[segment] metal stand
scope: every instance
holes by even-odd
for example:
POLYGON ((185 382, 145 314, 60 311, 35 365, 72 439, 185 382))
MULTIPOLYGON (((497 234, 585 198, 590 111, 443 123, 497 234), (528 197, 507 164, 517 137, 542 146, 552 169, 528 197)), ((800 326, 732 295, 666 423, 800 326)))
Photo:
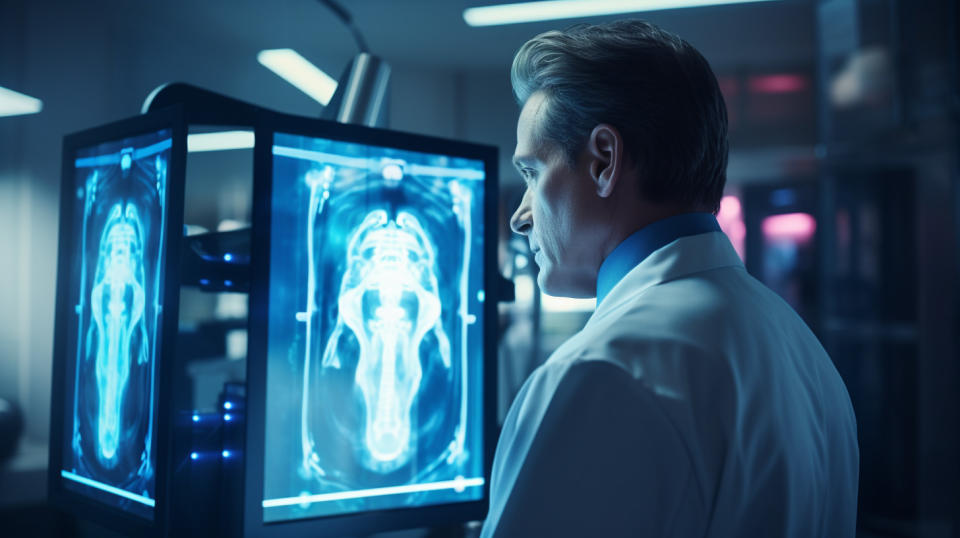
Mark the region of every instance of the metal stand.
POLYGON ((389 85, 391 70, 389 65, 380 58, 362 51, 347 66, 331 101, 327 106, 321 118, 344 123, 384 128, 388 126, 389 85))

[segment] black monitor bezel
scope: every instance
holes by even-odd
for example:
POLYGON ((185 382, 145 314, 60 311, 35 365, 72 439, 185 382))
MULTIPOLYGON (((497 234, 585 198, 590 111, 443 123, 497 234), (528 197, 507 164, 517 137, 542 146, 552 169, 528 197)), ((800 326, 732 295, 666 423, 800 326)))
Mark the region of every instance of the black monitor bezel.
POLYGON ((490 474, 496 439, 496 392, 498 268, 497 264, 498 170, 497 151, 495 147, 329 121, 283 115, 263 114, 256 127, 251 278, 247 383, 248 396, 247 407, 243 509, 243 536, 295 537, 308 533, 336 535, 359 535, 380 531, 482 519, 486 514, 489 500, 490 474), (484 163, 486 176, 484 188, 484 283, 487 299, 483 302, 484 341, 483 420, 485 481, 481 500, 421 507, 384 510, 266 523, 263 519, 264 451, 267 355, 267 305, 269 298, 270 221, 273 160, 272 149, 275 132, 477 159, 484 163))
POLYGON ((50 438, 48 469, 48 497, 52 505, 68 513, 129 535, 148 536, 164 536, 170 528, 170 493, 172 489, 172 468, 173 410, 172 403, 176 337, 178 332, 180 248, 183 224, 184 188, 187 131, 181 107, 175 106, 64 136, 62 155, 62 171, 52 383, 50 438), (161 270, 163 275, 163 309, 157 370, 156 467, 155 501, 152 520, 132 514, 122 508, 111 506, 64 487, 64 481, 59 471, 63 468, 64 456, 63 446, 65 418, 64 400, 67 378, 65 370, 68 363, 66 353, 70 311, 71 259, 71 227, 74 221, 75 158, 79 150, 100 144, 158 131, 163 129, 171 130, 171 156, 167 172, 167 209, 166 242, 161 270))

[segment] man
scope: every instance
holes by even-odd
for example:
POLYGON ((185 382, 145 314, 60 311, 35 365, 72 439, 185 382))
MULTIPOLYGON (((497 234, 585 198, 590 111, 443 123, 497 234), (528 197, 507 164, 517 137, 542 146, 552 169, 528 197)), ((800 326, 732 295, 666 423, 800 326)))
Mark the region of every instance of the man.
POLYGON ((853 537, 855 528, 859 457, 854 414, 843 382, 816 338, 787 304, 748 274, 715 219, 724 187, 728 148, 726 110, 715 77, 705 59, 688 43, 643 21, 624 21, 543 33, 520 48, 512 67, 512 86, 521 105, 515 162, 528 188, 510 223, 515 232, 527 236, 540 271, 537 282, 551 295, 597 298, 597 308, 582 331, 561 346, 524 384, 505 421, 493 466, 490 510, 482 532, 483 537, 569 536, 718 537, 853 537))

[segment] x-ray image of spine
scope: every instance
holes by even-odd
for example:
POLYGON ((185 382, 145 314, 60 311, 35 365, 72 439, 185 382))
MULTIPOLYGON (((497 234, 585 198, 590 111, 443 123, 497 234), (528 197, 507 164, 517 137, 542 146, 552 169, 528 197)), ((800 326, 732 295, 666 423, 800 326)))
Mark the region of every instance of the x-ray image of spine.
MULTIPOLYGON (((315 345, 318 305, 324 297, 318 297, 317 279, 330 274, 316 263, 316 229, 332 190, 333 170, 329 166, 322 171, 312 169, 304 178, 311 189, 311 210, 307 214, 308 281, 305 337, 301 435, 305 471, 326 478, 330 476, 316 447, 314 415, 327 415, 316 407, 321 397, 316 391, 329 392, 331 383, 344 385, 346 378, 322 370, 348 368, 353 375, 351 382, 362 420, 348 427, 341 419, 344 415, 328 416, 337 422, 341 433, 351 432, 355 460, 367 470, 380 475, 402 469, 423 445, 436 439, 420 441, 419 435, 436 433, 417 429, 419 417, 414 405, 420 393, 425 363, 429 362, 435 377, 442 377, 450 393, 466 398, 466 387, 455 373, 465 372, 465 364, 452 365, 450 340, 441 318, 442 303, 434 241, 414 213, 422 208, 395 209, 392 217, 385 208, 371 209, 346 236, 343 251, 336 259, 345 261, 336 287, 324 286, 324 290, 337 289, 337 295, 323 293, 326 303, 336 307, 336 315, 323 346, 315 345)), ((451 196, 462 191, 445 182, 443 195, 422 193, 424 203, 433 199, 448 204, 447 229, 465 233, 471 228, 457 217, 464 214, 469 221, 470 196, 451 196)), ((462 450, 464 417, 446 418, 449 423, 457 423, 434 459, 418 471, 429 473, 448 458, 454 460, 462 450)), ((469 249, 469 236, 456 236, 446 243, 460 251, 450 259, 469 263, 469 256, 460 254, 469 249)), ((398 183, 384 181, 373 185, 377 196, 387 199, 398 192, 398 183)), ((351 188, 338 199, 348 206, 362 193, 367 200, 371 190, 351 188)), ((459 303, 456 288, 447 291, 447 308, 459 303)), ((453 326, 466 324, 468 319, 453 312, 447 317, 456 320, 453 326)), ((460 263, 452 268, 460 276, 465 268, 460 263)), ((409 479, 414 480, 419 472, 409 469, 409 479)), ((345 177, 352 177, 356 171, 345 170, 345 177)), ((457 407, 465 409, 464 400, 457 407)))
POLYGON ((119 505, 143 511, 154 505, 154 401, 157 343, 161 306, 161 256, 165 240, 163 231, 166 223, 165 196, 170 145, 169 132, 161 132, 92 148, 76 159, 77 188, 75 276, 76 357, 71 374, 73 383, 70 415, 69 453, 62 475, 99 491, 96 495, 119 505), (104 496, 104 491, 116 494, 104 496))
POLYGON ((412 431, 410 413, 413 401, 418 392, 422 374, 420 344, 429 330, 435 334, 441 359, 445 368, 450 368, 450 344, 443 327, 439 324, 441 305, 437 290, 435 256, 431 242, 414 216, 402 211, 395 220, 389 220, 385 210, 375 210, 368 214, 351 236, 346 253, 347 270, 343 277, 338 302, 339 313, 336 325, 323 354, 322 367, 340 368, 339 345, 344 330, 350 330, 359 342, 359 357, 354 380, 364 396, 365 411, 363 464, 375 471, 391 471, 409 460, 412 431))
POLYGON ((111 210, 100 241, 99 256, 90 305, 96 337, 89 340, 97 342, 95 370, 98 390, 97 455, 103 466, 112 467, 116 464, 116 455, 120 436, 123 395, 130 375, 131 362, 141 365, 147 362, 149 355, 147 334, 143 314, 145 300, 143 267, 142 226, 135 205, 116 203, 111 210))
POLYGON ((288 506, 297 513, 318 515, 422 504, 465 495, 462 490, 445 493, 415 487, 482 475, 480 396, 482 378, 478 291, 482 283, 482 268, 471 254, 478 244, 473 222, 482 214, 482 170, 476 162, 455 162, 445 157, 337 142, 289 137, 291 144, 274 146, 276 161, 273 213, 268 377, 265 506, 288 506), (280 463, 293 455, 286 435, 296 432, 299 465, 285 476, 280 463), (409 488, 409 494, 370 498, 355 492, 393 486, 409 488), (319 505, 284 500, 306 495, 332 495, 337 498, 319 505), (298 416, 295 424, 280 413, 296 395, 298 416), (283 390, 288 383, 300 387, 300 391, 283 390))

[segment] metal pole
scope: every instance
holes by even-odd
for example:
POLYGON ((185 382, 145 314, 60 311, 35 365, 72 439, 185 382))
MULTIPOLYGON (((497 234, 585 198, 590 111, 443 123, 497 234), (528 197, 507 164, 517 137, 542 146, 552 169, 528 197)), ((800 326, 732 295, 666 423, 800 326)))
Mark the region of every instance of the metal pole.
POLYGON ((342 123, 359 124, 372 127, 386 127, 390 76, 391 70, 389 65, 378 57, 362 51, 353 60, 346 70, 346 76, 341 79, 341 85, 331 103, 335 120, 342 123))

